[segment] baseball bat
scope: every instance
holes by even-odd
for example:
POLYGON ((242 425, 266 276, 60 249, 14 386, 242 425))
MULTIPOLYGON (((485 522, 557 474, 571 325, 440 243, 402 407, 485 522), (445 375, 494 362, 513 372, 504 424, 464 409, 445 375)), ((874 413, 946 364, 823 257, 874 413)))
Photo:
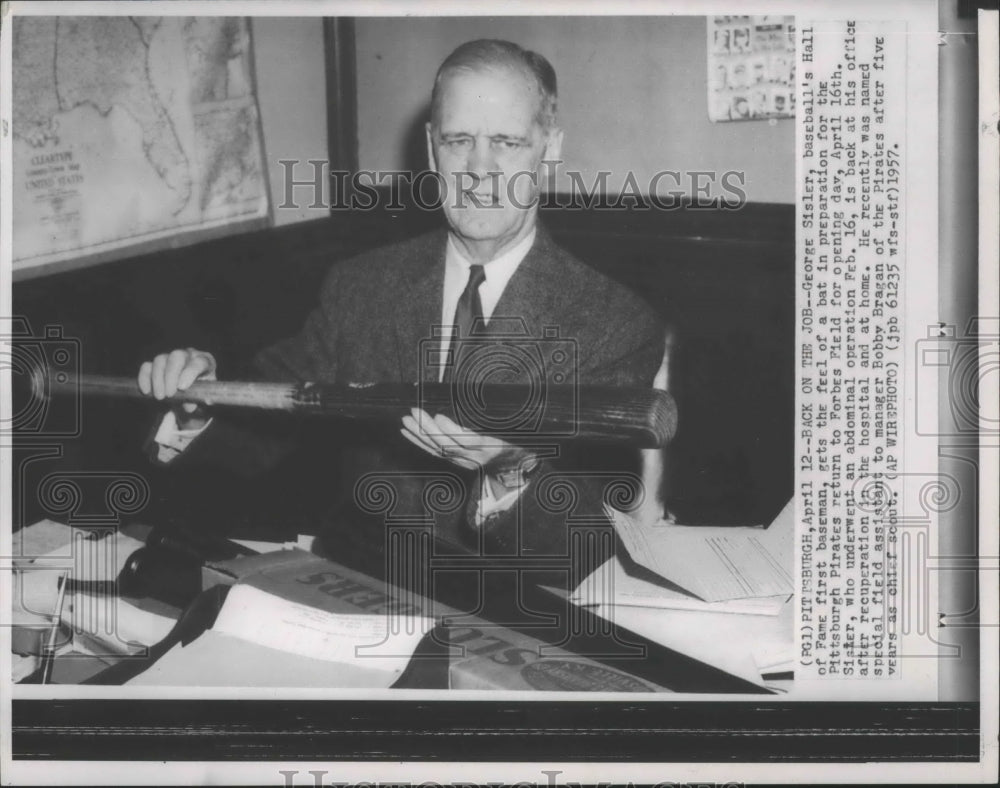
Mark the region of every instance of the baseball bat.
MULTIPOLYGON (((412 407, 418 407, 433 415, 442 413, 468 429, 520 442, 535 440, 582 440, 630 445, 639 448, 658 448, 667 445, 676 431, 677 415, 674 400, 665 392, 651 388, 586 385, 484 384, 470 385, 429 382, 413 384, 391 383, 349 384, 199 381, 161 402, 180 403, 191 402, 210 407, 232 407, 284 411, 291 413, 368 420, 398 419, 412 407)), ((35 396, 78 395, 148 399, 140 390, 135 378, 82 374, 35 381, 35 396)))

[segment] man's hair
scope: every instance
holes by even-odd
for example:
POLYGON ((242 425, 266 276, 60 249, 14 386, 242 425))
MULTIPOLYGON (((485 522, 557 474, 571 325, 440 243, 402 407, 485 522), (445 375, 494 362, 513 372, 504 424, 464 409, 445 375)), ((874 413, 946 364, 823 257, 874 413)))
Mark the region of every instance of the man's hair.
POLYGON ((438 69, 433 87, 431 103, 431 122, 434 127, 438 126, 442 89, 445 80, 457 72, 479 72, 492 69, 505 68, 521 73, 529 79, 534 79, 537 84, 540 98, 537 121, 545 129, 554 128, 556 121, 557 97, 557 80, 555 71, 550 63, 544 56, 505 40, 479 39, 462 44, 449 55, 438 69))

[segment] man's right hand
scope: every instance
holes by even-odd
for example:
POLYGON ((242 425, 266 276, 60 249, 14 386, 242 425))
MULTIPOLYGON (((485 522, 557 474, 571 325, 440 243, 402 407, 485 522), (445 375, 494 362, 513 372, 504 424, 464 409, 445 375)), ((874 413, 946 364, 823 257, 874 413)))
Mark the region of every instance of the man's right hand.
MULTIPOLYGON (((140 391, 159 400, 172 396, 179 390, 186 390, 195 380, 215 380, 217 366, 215 358, 210 353, 192 348, 185 348, 158 355, 151 361, 144 362, 139 369, 137 380, 140 391)), ((205 425, 209 416, 202 407, 195 403, 183 403, 182 408, 177 411, 178 425, 181 429, 195 429, 205 425)))

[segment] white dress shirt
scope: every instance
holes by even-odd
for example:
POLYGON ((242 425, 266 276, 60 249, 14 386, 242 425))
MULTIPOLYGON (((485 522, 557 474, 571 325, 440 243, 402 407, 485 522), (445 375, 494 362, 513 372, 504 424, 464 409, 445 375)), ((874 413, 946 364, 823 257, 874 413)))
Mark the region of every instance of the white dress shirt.
MULTIPOLYGON (((528 236, 506 252, 484 265, 485 281, 480 285, 479 293, 484 319, 487 324, 509 281, 530 249, 535 239, 535 229, 528 236)), ((454 330, 454 316, 459 299, 468 282, 471 262, 466 259, 449 234, 446 250, 445 272, 441 321, 443 327, 441 347, 442 358, 445 358, 454 330)), ((445 369, 442 365, 438 380, 443 378, 445 369)))
MULTIPOLYGON (((444 328, 441 341, 441 358, 445 358, 455 331, 454 317, 458 302, 468 283, 472 263, 461 252, 449 233, 446 253, 441 324, 444 328)), ((530 233, 513 247, 498 257, 484 264, 485 281, 478 288, 485 323, 487 324, 509 281, 530 249, 535 239, 535 232, 533 228, 530 233)), ((481 492, 476 517, 477 525, 481 525, 484 519, 491 514, 505 510, 513 504, 527 485, 512 489, 499 498, 494 497, 488 479, 484 473, 481 485, 481 492)), ((445 369, 442 365, 439 375, 439 381, 443 378, 445 369)))

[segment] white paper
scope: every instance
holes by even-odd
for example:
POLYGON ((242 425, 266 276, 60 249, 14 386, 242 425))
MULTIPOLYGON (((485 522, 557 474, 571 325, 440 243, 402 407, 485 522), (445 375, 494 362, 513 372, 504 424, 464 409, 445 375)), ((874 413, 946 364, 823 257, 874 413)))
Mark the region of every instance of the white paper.
POLYGON ((312 552, 313 544, 315 540, 315 535, 299 534, 295 543, 295 546, 300 549, 304 550, 308 552, 312 552))
POLYGON ((239 545, 255 551, 261 554, 293 549, 297 546, 294 542, 279 542, 255 540, 243 539, 231 539, 229 540, 239 545))
POLYGON ((645 526, 625 514, 608 507, 606 511, 631 558, 637 563, 704 600, 712 602, 753 597, 789 595, 793 592, 791 557, 792 519, 786 516, 775 521, 781 530, 773 533, 754 527, 707 527, 676 525, 662 522, 645 526), (789 546, 783 547, 782 540, 788 540, 789 546))
POLYGON ((239 584, 231 589, 213 627, 216 633, 229 635, 255 644, 309 658, 355 665, 380 670, 396 670, 405 667, 423 636, 434 627, 434 618, 377 614, 338 614, 283 599, 248 585, 239 584))
POLYGON ((706 602, 690 595, 658 585, 629 575, 617 558, 612 558, 600 566, 579 585, 570 598, 571 602, 584 606, 607 604, 667 609, 698 610, 705 612, 773 616, 777 616, 788 599, 788 595, 730 600, 719 602, 706 602))
MULTIPOLYGON (((90 531, 44 521, 31 527, 46 526, 27 535, 24 544, 34 550, 41 543, 49 547, 59 542, 59 529, 64 530, 64 542, 49 552, 19 563, 13 577, 14 609, 15 620, 27 621, 39 617, 51 617, 55 612, 59 578, 64 575, 69 582, 99 583, 115 581, 129 558, 143 543, 121 532, 99 539, 88 538, 90 531)), ((176 620, 138 607, 112 593, 71 592, 66 594, 60 619, 77 634, 84 633, 116 653, 129 653, 136 644, 147 646, 162 640, 174 626, 176 620)))
POLYGON ((597 615, 649 640, 758 685, 762 683, 760 667, 754 655, 767 655, 783 651, 789 660, 793 655, 792 602, 787 602, 778 616, 752 616, 612 605, 603 605, 591 608, 597 615))
POLYGON ((209 630, 187 645, 177 644, 151 667, 126 684, 133 686, 210 687, 244 687, 258 689, 262 687, 339 688, 360 688, 371 689, 388 688, 400 677, 404 666, 389 670, 382 669, 381 661, 370 661, 358 666, 292 655, 284 651, 250 643, 242 639, 209 630))
POLYGON ((15 561, 53 555, 63 557, 70 557, 69 546, 74 534, 77 530, 65 524, 46 519, 25 527, 13 534, 12 540, 15 561))
MULTIPOLYGON (((38 615, 53 616, 57 597, 59 577, 65 575, 70 582, 114 582, 130 556, 144 544, 120 532, 102 539, 86 539, 89 532, 64 526, 57 526, 65 530, 65 543, 49 552, 16 562, 13 578, 14 608, 38 615)), ((53 535, 46 530, 45 544, 51 548, 53 535)), ((68 604, 64 607, 63 618, 67 621, 67 612, 73 608, 68 604)), ((24 545, 37 541, 29 537, 24 545)), ((73 595, 67 594, 67 604, 73 595)))
POLYGON ((167 636, 176 624, 175 619, 139 607, 119 598, 78 593, 67 599, 62 618, 77 633, 84 633, 116 653, 131 653, 136 645, 150 646, 159 642, 167 636))
POLYGON ((769 673, 790 672, 794 670, 794 651, 792 643, 773 642, 761 644, 753 649, 754 660, 762 674, 769 673))

